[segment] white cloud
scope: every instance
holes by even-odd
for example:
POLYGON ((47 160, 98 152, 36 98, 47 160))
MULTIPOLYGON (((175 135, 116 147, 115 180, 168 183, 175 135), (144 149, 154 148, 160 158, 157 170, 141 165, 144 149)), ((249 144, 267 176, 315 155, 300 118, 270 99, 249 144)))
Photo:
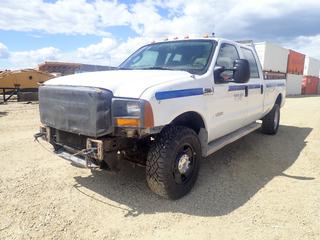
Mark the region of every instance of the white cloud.
MULTIPOLYGON (((262 0, 258 1, 254 0, 208 0, 204 1, 194 0, 176 0, 172 1, 158 0, 146 0, 123 4, 116 0, 112 1, 102 0, 89 1, 83 0, 60 0, 50 3, 43 0, 2 0, 0 11, 0 29, 22 31, 38 31, 51 33, 108 35, 108 27, 115 26, 128 26, 141 36, 156 37, 163 37, 169 35, 201 34, 215 32, 219 35, 232 35, 237 36, 249 33, 254 34, 255 29, 251 27, 263 20, 274 19, 281 21, 281 17, 296 13, 303 14, 312 11, 316 13, 320 11, 320 1, 314 0, 262 0)), ((278 29, 282 24, 274 26, 278 29)))
POLYGON ((104 59, 110 59, 110 57, 109 53, 117 44, 117 43, 114 39, 110 38, 103 38, 102 41, 96 44, 92 44, 84 48, 79 48, 77 51, 77 53, 78 57, 88 59, 88 58, 97 60, 104 59))
MULTIPOLYGON (((49 47, 27 51, 10 52, 10 56, 7 60, 5 68, 12 65, 14 69, 31 68, 35 68, 39 64, 45 61, 62 61, 82 63, 102 65, 117 66, 136 50, 142 46, 152 41, 152 39, 143 37, 130 38, 122 42, 117 42, 116 39, 104 37, 101 41, 83 48, 79 48, 74 51, 62 52, 58 49, 53 47, 49 47)), ((1 43, 0 48, 1 50, 1 43)))
MULTIPOLYGON (((147 2, 139 2, 133 5, 133 6, 131 10, 133 14, 132 15, 131 25, 133 30, 142 35, 147 35, 146 32, 147 33, 153 33, 153 31, 148 28, 157 29, 162 29, 161 25, 160 24, 162 19, 160 15, 157 12, 156 6, 153 2, 149 1, 145 1, 147 2)), ((151 34, 148 35, 149 37, 151 34)))
POLYGON ((284 45, 312 56, 320 58, 319 48, 320 38, 318 27, 320 23, 318 15, 320 8, 320 1, 314 0, 259 0, 208 0, 204 1, 194 0, 176 0, 172 1, 160 0, 145 0, 124 4, 116 0, 97 0, 93 1, 79 0, 58 0, 52 3, 41 0, 2 0, 0 10, 0 29, 8 30, 25 31, 35 34, 45 32, 54 34, 59 33, 81 35, 85 34, 102 35, 101 41, 78 49, 62 52, 55 48, 51 47, 31 51, 17 52, 11 52, 0 42, 0 58, 7 58, 16 66, 24 66, 33 67, 44 60, 62 60, 66 61, 108 65, 117 65, 139 47, 153 40, 176 36, 182 37, 186 35, 201 36, 205 33, 215 32, 218 36, 224 36, 234 39, 247 37, 259 40, 278 41, 285 39, 284 45), (114 26, 127 26, 137 33, 137 36, 122 40, 108 33, 108 28, 114 26), (270 38, 266 40, 267 36, 263 34, 269 34, 270 38))
POLYGON ((0 42, 0 59, 6 59, 8 58, 10 54, 8 48, 4 44, 0 42))
POLYGON ((68 57, 69 59, 73 57, 73 61, 75 61, 93 64, 99 64, 117 66, 136 50, 142 46, 146 44, 151 42, 151 38, 141 37, 137 37, 135 38, 130 38, 123 42, 119 42, 119 43, 115 40, 111 38, 104 38, 98 43, 90 45, 84 48, 80 48, 76 50, 76 54, 70 52, 68 57))
POLYGON ((139 48, 153 41, 151 40, 153 39, 146 37, 137 37, 135 38, 130 38, 126 41, 121 43, 115 48, 110 51, 111 60, 111 64, 115 66, 119 65, 122 62, 134 52, 139 48))
POLYGON ((285 44, 285 46, 294 50, 298 51, 307 55, 315 58, 320 59, 320 33, 319 35, 311 36, 305 37, 307 36, 300 36, 289 42, 285 44))
POLYGON ((98 0, 93 3, 90 3, 85 0, 59 0, 53 3, 45 2, 41 0, 1 0, 0 17, 0 29, 6 30, 25 31, 32 31, 37 30, 50 33, 81 34, 108 35, 104 29, 104 27, 122 25, 127 24, 129 19, 129 12, 124 4, 118 4, 116 0, 114 2, 98 0))
MULTIPOLYGON (((220 36, 238 36, 250 33, 250 36, 254 35, 256 29, 251 27, 261 21, 265 21, 276 18, 279 22, 277 28, 281 27, 281 17, 293 18, 290 14, 301 13, 307 14, 311 10, 315 11, 320 10, 320 2, 315 0, 307 0, 303 1, 297 0, 262 0, 258 1, 254 0, 226 0, 222 1, 214 0, 201 1, 195 0, 177 0, 175 1, 146 1, 135 4, 132 9, 134 17, 132 23, 134 28, 139 34, 147 36, 157 37, 165 35, 175 35, 196 34, 200 35, 207 33, 215 32, 220 36), (162 18, 157 11, 157 7, 165 10, 169 9, 171 18, 162 18)), ((285 24, 282 29, 284 34, 287 32, 285 24)))
POLYGON ((9 61, 15 65, 16 67, 14 68, 28 68, 35 67, 40 63, 46 61, 59 59, 60 50, 56 48, 52 47, 45 47, 47 48, 43 48, 35 50, 16 52, 11 52, 10 55, 9 61))
POLYGON ((96 0, 96 1, 93 5, 95 9, 95 13, 100 17, 101 25, 106 26, 115 26, 128 25, 131 20, 131 15, 128 9, 127 5, 118 3, 117 1, 110 1, 96 0))

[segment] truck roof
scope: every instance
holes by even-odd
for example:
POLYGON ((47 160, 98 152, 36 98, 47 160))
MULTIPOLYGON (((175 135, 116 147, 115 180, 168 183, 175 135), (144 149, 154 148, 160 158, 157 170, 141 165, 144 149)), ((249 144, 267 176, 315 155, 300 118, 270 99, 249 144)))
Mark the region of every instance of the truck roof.
POLYGON ((236 45, 240 45, 245 47, 254 48, 253 42, 252 40, 248 40, 236 41, 228 39, 217 37, 208 36, 198 37, 191 37, 187 36, 183 38, 181 38, 177 37, 164 39, 159 41, 155 41, 150 44, 152 44, 166 42, 182 41, 199 40, 211 40, 219 42, 220 41, 226 41, 230 43, 232 43, 236 45))

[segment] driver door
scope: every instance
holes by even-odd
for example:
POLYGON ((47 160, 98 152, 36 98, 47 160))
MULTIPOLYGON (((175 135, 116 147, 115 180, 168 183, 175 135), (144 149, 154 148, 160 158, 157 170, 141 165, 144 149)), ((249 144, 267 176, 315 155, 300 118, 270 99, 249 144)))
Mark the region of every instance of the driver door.
MULTIPOLYGON (((247 84, 243 83, 228 82, 228 80, 232 80, 233 76, 233 71, 225 71, 218 75, 215 73, 214 80, 214 93, 211 99, 212 106, 209 107, 211 114, 211 119, 209 140, 211 141, 234 131, 246 125, 247 113, 247 98, 248 88, 247 84)), ((228 43, 222 43, 220 46, 219 51, 215 65, 215 69, 223 67, 226 69, 232 69, 235 60, 240 59, 238 46, 228 43)))

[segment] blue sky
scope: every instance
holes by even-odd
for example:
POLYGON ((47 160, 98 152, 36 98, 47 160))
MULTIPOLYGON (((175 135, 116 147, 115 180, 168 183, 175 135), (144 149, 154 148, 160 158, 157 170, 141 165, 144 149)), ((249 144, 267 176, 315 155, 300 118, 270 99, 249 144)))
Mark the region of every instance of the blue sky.
POLYGON ((92 0, 1 0, 0 11, 0 69, 13 69, 35 67, 45 60, 78 62, 107 65, 117 65, 138 47, 153 40, 159 40, 169 37, 190 35, 195 36, 201 36, 206 33, 214 32, 219 36, 234 39, 252 39, 256 41, 270 41, 291 48, 320 59, 320 16, 320 1, 314 0, 259 0, 209 0, 205 1, 193 0, 173 0, 169 1, 159 0, 123 1, 92 0))

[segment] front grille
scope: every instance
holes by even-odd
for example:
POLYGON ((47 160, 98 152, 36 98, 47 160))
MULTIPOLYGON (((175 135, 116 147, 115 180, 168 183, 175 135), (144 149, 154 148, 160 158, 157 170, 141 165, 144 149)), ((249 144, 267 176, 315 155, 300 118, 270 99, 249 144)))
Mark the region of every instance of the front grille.
POLYGON ((87 136, 96 137, 102 136, 112 132, 111 117, 111 111, 110 113, 111 106, 112 92, 105 90, 95 88, 85 87, 61 86, 56 86, 44 85, 39 88, 39 100, 40 118, 42 123, 55 129, 62 130, 64 131, 87 136))
POLYGON ((63 131, 59 130, 56 130, 55 133, 55 142, 61 145, 67 146, 78 150, 81 150, 86 148, 86 143, 87 137, 85 136, 80 135, 63 131))

